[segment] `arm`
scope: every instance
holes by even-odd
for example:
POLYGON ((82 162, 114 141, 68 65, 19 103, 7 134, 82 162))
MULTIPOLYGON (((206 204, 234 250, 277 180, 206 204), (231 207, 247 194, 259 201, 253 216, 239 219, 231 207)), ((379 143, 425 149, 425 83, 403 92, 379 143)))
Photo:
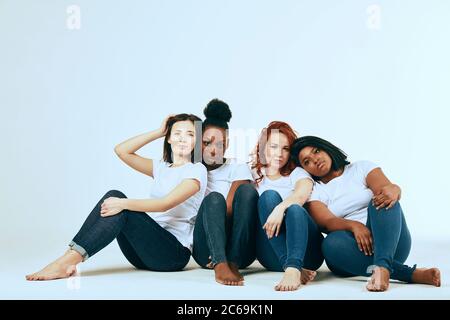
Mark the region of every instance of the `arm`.
POLYGON ((366 182, 368 186, 372 191, 374 195, 373 202, 377 209, 383 208, 387 206, 387 209, 390 209, 401 197, 401 190, 399 186, 392 183, 390 181, 384 174, 380 168, 376 168, 369 172, 366 178, 366 182))
POLYGON ((301 179, 296 182, 294 192, 281 203, 279 205, 283 210, 284 211, 290 206, 293 204, 298 204, 302 206, 303 206, 310 196, 313 188, 313 182, 309 179, 303 178, 305 179, 301 179))
POLYGON ((284 216, 284 214, 288 207, 294 204, 298 204, 303 206, 306 201, 309 197, 311 193, 313 186, 313 182, 309 179, 305 178, 299 180, 296 182, 294 192, 290 196, 285 199, 278 205, 275 208, 269 216, 266 222, 263 227, 269 239, 273 237, 273 235, 278 236, 284 216))
POLYGON ((329 232, 341 230, 352 231, 352 223, 353 221, 337 217, 331 212, 325 204, 319 201, 311 201, 306 204, 306 207, 311 216, 318 225, 323 228, 329 232))
POLYGON ((149 176, 153 177, 153 160, 138 155, 134 153, 145 145, 155 140, 164 136, 166 131, 166 125, 167 121, 170 116, 168 116, 163 122, 162 126, 158 129, 153 131, 136 136, 125 141, 116 146, 114 150, 120 159, 132 168, 136 170, 149 176))
POLYGON ((168 194, 165 197, 156 199, 132 199, 111 197, 107 199, 102 203, 101 212, 102 217, 112 216, 119 213, 123 210, 126 210, 142 212, 164 212, 177 206, 188 199, 200 190, 200 182, 194 179, 185 179, 168 194))
POLYGON ((362 223, 337 217, 331 212, 325 204, 319 201, 311 201, 306 204, 308 211, 317 224, 329 232, 343 230, 352 232, 358 245, 360 251, 364 252, 367 256, 373 254, 373 243, 370 230, 362 223))
POLYGON ((226 202, 227 208, 227 216, 231 216, 232 214, 232 206, 236 190, 237 190, 240 185, 249 183, 249 180, 236 180, 238 181, 233 181, 227 196, 226 202))

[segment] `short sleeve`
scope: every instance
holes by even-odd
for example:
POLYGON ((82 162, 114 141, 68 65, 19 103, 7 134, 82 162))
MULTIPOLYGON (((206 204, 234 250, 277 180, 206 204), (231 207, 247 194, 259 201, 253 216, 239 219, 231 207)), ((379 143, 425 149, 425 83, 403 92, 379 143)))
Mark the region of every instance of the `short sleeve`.
POLYGON ((153 168, 152 168, 154 180, 158 178, 160 174, 159 173, 161 169, 161 167, 165 166, 166 164, 167 163, 162 160, 153 160, 153 168))
POLYGON ((357 165, 358 170, 362 175, 364 178, 365 179, 370 172, 374 169, 379 168, 379 166, 373 162, 364 160, 362 161, 358 161, 354 163, 357 165))
POLYGON ((199 162, 192 165, 194 166, 189 166, 183 175, 183 179, 194 179, 200 182, 200 188, 206 188, 207 180, 207 170, 205 166, 201 163, 199 162))
POLYGON ((252 173, 249 167, 246 163, 238 163, 233 165, 233 168, 231 176, 231 181, 246 180, 254 181, 253 180, 253 178, 252 173))
POLYGON ((329 198, 322 185, 318 183, 314 183, 313 191, 312 192, 309 199, 308 198, 307 202, 318 201, 324 203, 327 207, 329 203, 329 198))
POLYGON ((295 185, 298 180, 305 179, 310 179, 313 183, 314 181, 308 172, 306 172, 303 168, 297 167, 292 171, 291 175, 290 173, 290 178, 292 185, 295 185))

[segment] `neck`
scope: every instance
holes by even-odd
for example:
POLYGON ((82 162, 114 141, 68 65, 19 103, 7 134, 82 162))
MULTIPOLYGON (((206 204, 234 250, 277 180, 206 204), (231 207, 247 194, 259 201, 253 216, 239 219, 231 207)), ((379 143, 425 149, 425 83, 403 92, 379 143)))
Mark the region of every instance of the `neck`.
POLYGON ((326 175, 324 177, 320 178, 320 181, 324 183, 327 183, 333 179, 343 174, 343 168, 342 168, 338 170, 330 170, 330 172, 326 175))
POLYGON ((185 157, 178 155, 173 155, 173 160, 172 167, 175 167, 183 165, 189 162, 191 162, 190 159, 190 157, 185 157))
POLYGON ((211 165, 204 162, 203 163, 207 169, 207 171, 210 171, 216 169, 220 167, 224 164, 225 164, 226 160, 226 158, 223 158, 222 163, 218 164, 211 164, 211 165))
POLYGON ((265 175, 269 177, 273 176, 277 176, 280 175, 280 170, 278 168, 268 167, 265 170, 265 175))

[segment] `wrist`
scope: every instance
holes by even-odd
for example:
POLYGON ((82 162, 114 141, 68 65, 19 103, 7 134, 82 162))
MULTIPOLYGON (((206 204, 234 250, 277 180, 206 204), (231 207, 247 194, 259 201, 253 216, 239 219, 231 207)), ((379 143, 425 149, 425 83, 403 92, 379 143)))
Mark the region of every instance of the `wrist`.
POLYGON ((120 203, 122 210, 128 210, 128 199, 124 198, 119 201, 121 201, 121 205, 120 203))
POLYGON ((277 205, 278 210, 281 212, 283 212, 283 216, 284 216, 286 209, 287 211, 288 205, 285 204, 287 203, 281 203, 277 205))
POLYGON ((357 223, 354 221, 347 221, 347 230, 353 233, 355 229, 357 223))

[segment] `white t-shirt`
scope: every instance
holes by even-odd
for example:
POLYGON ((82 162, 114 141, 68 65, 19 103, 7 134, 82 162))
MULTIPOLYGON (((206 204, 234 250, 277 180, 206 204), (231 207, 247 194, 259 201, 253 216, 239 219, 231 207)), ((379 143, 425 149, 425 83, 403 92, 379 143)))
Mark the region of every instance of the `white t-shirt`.
POLYGON ((379 166, 369 161, 357 161, 345 166, 342 175, 333 179, 327 183, 317 182, 310 197, 309 201, 319 201, 325 204, 332 213, 338 217, 360 222, 366 225, 367 217, 367 208, 373 196, 373 193, 366 183, 366 178, 369 173, 379 166))
MULTIPOLYGON (((295 189, 295 185, 298 180, 303 179, 309 179, 313 181, 312 177, 302 168, 296 167, 289 176, 283 176, 275 180, 272 180, 265 176, 265 171, 263 167, 262 172, 264 176, 259 183, 256 188, 260 196, 265 190, 273 190, 278 192, 283 200, 291 195, 295 189)), ((256 171, 253 171, 255 181, 257 178, 256 171)))
POLYGON ((213 170, 208 171, 208 182, 205 196, 214 191, 221 193, 224 197, 226 199, 232 184, 234 181, 243 180, 253 180, 251 171, 249 167, 246 163, 239 163, 234 159, 227 159, 223 165, 213 170))
POLYGON ((164 212, 148 212, 149 215, 161 226, 175 236, 182 245, 191 250, 193 242, 193 232, 197 213, 205 194, 207 183, 207 171, 205 167, 202 163, 187 163, 181 166, 173 168, 169 167, 169 163, 162 161, 153 161, 153 170, 154 182, 150 194, 150 198, 162 198, 168 194, 185 179, 194 179, 200 182, 200 190, 188 199, 180 204, 164 212))

